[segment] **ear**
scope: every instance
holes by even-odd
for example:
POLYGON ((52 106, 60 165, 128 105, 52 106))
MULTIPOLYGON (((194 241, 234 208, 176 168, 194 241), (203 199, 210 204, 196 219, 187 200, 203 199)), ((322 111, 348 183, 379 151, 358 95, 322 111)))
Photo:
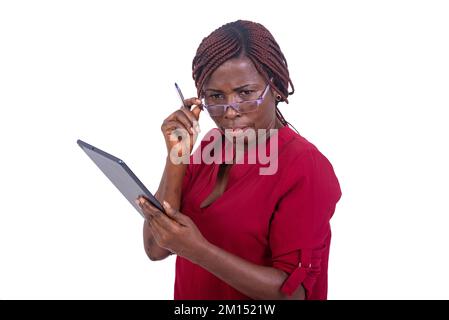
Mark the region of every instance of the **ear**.
POLYGON ((270 90, 271 96, 276 106, 279 102, 283 101, 281 96, 274 88, 270 88, 270 90))

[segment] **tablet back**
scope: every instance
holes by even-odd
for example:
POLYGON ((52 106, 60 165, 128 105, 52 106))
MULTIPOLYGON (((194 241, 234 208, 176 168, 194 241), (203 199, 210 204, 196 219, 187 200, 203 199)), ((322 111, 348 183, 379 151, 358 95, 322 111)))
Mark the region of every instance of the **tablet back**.
POLYGON ((151 202, 156 207, 163 212, 165 212, 162 206, 158 201, 130 169, 122 160, 85 142, 79 139, 77 143, 93 161, 97 166, 119 190, 137 211, 143 216, 140 207, 135 202, 139 195, 145 195, 151 202))

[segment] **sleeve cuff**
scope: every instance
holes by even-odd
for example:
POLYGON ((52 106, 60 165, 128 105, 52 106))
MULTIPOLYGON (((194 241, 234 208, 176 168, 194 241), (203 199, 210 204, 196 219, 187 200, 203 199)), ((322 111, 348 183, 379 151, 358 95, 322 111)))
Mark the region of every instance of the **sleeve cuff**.
POLYGON ((303 266, 300 264, 288 277, 284 282, 281 288, 281 292, 287 295, 287 296, 291 296, 297 289, 299 285, 303 283, 307 276, 307 268, 311 266, 303 266))

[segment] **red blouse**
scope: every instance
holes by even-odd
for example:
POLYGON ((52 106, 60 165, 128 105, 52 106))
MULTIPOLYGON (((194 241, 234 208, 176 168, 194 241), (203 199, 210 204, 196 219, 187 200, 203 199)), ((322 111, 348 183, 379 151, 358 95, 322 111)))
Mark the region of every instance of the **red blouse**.
MULTIPOLYGON (((328 261, 331 233, 329 221, 341 196, 340 186, 330 162, 314 145, 286 126, 278 130, 278 169, 274 175, 259 175, 259 167, 269 167, 260 163, 252 164, 235 164, 230 168, 227 185, 223 194, 207 207, 200 209, 200 205, 212 191, 216 182, 219 164, 192 164, 193 154, 183 181, 181 206, 180 211, 191 218, 208 241, 225 250, 258 265, 271 266, 285 271, 289 276, 281 287, 282 292, 289 295, 295 291, 301 283, 305 287, 307 299, 327 299, 327 277, 328 261)), ((174 299, 251 299, 246 296, 198 265, 178 256, 176 262, 176 274, 174 292, 174 299)), ((209 142, 212 129, 205 137, 195 152, 200 152, 209 142)))

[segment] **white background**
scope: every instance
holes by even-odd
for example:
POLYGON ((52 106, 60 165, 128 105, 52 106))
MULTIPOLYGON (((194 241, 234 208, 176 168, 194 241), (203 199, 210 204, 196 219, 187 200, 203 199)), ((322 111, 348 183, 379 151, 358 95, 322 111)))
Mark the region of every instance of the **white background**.
MULTIPOLYGON (((444 1, 276 1, 0 1, 0 136, 1 142, 0 195, 0 299, 172 299, 175 257, 156 263, 147 259, 142 246, 142 219, 75 143, 80 138, 122 158, 153 192, 158 188, 165 157, 160 126, 164 118, 180 106, 173 84, 176 80, 188 98, 196 93, 191 76, 191 62, 201 39, 223 24, 240 18, 261 22, 272 32, 288 60, 291 77, 297 91, 281 109, 287 119, 330 159, 340 181, 343 195, 332 221, 333 233, 329 273, 329 299, 447 299, 449 260, 447 248, 449 241, 448 169, 449 45, 449 5, 444 1)), ((205 113, 201 116, 202 135, 213 127, 205 113)))

